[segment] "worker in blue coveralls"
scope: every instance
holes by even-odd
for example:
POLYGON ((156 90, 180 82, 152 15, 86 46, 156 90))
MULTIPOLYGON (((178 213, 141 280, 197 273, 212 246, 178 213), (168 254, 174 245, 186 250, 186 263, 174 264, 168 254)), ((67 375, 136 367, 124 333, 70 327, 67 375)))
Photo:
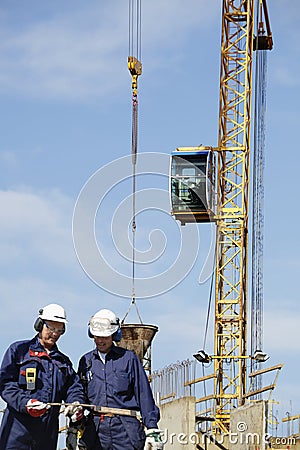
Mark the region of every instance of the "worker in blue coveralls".
POLYGON ((109 408, 109 413, 91 412, 81 443, 89 450, 140 450, 146 448, 158 450, 163 448, 161 433, 158 428, 159 410, 155 404, 148 379, 140 361, 134 352, 115 345, 121 338, 120 322, 113 311, 101 308, 90 320, 88 326, 88 334, 94 341, 96 345, 95 349, 84 355, 80 358, 78 373, 81 379, 90 404, 109 408), (139 410, 141 417, 141 421, 136 417, 139 410))
POLYGON ((65 414, 69 416, 71 421, 76 423, 83 417, 83 410, 79 403, 85 403, 85 398, 82 386, 69 358, 58 350, 56 343, 65 330, 67 320, 64 308, 56 304, 50 304, 39 310, 39 315, 34 324, 37 335, 31 340, 25 340, 16 342, 10 345, 3 358, 0 373, 0 393, 2 398, 7 404, 2 421, 0 431, 0 450, 56 450, 58 437, 60 406, 51 406, 51 403, 59 403, 63 401, 70 404, 65 409, 65 414))

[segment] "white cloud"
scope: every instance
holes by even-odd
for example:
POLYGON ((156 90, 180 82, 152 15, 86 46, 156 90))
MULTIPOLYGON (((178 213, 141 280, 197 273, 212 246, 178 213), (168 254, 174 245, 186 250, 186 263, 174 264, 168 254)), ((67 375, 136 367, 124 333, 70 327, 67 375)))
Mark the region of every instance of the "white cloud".
POLYGON ((112 16, 110 11, 103 7, 95 10, 96 8, 84 9, 79 13, 70 11, 64 15, 53 18, 42 18, 32 23, 26 24, 17 31, 6 29, 0 47, 1 74, 0 78, 2 89, 16 89, 21 92, 31 95, 42 95, 48 97, 57 97, 61 95, 67 98, 78 98, 102 95, 109 92, 119 83, 117 74, 119 61, 112 57, 122 46, 124 39, 122 27, 120 30, 118 21, 119 15, 112 16), (114 31, 119 28, 118 34, 114 31))
POLYGON ((7 269, 9 261, 11 265, 21 264, 39 261, 45 263, 47 261, 59 266, 64 265, 69 265, 73 256, 72 249, 71 227, 72 211, 73 202, 58 191, 53 190, 40 193, 34 193, 27 189, 11 191, 0 191, 0 206, 3 211, 0 226, 0 231, 1 235, 0 244, 2 251, 0 257, 0 264, 7 269))
MULTIPOLYGON (((86 328, 86 322, 91 312, 90 310, 94 293, 90 282, 81 271, 73 248, 71 228, 73 205, 73 200, 56 190, 33 192, 28 188, 23 187, 13 191, 0 191, 0 206, 2 213, 0 225, 0 281, 1 303, 0 330, 2 353, 11 341, 29 337, 34 333, 32 326, 40 307, 48 303, 54 302, 61 303, 66 309, 72 323, 78 317, 82 327, 86 328), (87 296, 91 295, 91 303, 81 300, 87 296)), ((72 340, 70 336, 70 347, 72 340)))
MULTIPOLYGON (((32 16, 32 20, 25 23, 18 29, 7 28, 4 13, 0 52, 0 85, 3 92, 14 91, 28 96, 40 96, 48 98, 81 99, 90 99, 107 95, 115 95, 122 83, 128 83, 128 74, 126 64, 128 45, 128 16, 127 5, 122 1, 115 1, 108 5, 104 1, 87 7, 83 2, 81 10, 54 11, 52 17, 38 17, 32 16)), ((165 64, 162 48, 172 47, 178 51, 178 43, 183 40, 186 32, 206 21, 211 13, 215 13, 216 9, 195 1, 188 8, 180 0, 163 2, 156 0, 143 10, 143 46, 152 48, 155 55, 154 66, 165 64)), ((9 17, 10 11, 8 7, 5 15, 9 17)), ((148 61, 148 68, 153 63, 148 61)))

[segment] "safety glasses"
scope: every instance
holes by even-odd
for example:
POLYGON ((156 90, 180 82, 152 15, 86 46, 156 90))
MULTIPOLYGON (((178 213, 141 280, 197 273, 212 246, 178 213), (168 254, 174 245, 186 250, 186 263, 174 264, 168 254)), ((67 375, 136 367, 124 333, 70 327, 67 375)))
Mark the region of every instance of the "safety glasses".
POLYGON ((64 333, 65 329, 64 327, 62 328, 58 328, 51 326, 45 321, 44 322, 44 323, 46 327, 51 333, 55 333, 61 335, 64 333))

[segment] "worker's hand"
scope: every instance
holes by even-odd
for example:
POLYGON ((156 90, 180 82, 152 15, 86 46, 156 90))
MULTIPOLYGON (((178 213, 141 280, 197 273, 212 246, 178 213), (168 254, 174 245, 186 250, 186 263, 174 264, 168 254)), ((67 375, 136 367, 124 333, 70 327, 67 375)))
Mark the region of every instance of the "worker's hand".
POLYGON ((69 416, 72 423, 73 422, 77 422, 82 419, 83 415, 83 407, 79 405, 79 403, 77 400, 70 405, 65 408, 64 413, 65 416, 69 416))
POLYGON ((26 409, 28 413, 29 414, 33 417, 40 417, 45 414, 50 407, 50 405, 48 405, 42 402, 35 399, 31 399, 27 402, 26 407, 26 409))
POLYGON ((162 441, 161 435, 164 431, 157 429, 150 429, 146 430, 146 439, 145 443, 144 450, 163 450, 164 446, 164 444, 162 441))

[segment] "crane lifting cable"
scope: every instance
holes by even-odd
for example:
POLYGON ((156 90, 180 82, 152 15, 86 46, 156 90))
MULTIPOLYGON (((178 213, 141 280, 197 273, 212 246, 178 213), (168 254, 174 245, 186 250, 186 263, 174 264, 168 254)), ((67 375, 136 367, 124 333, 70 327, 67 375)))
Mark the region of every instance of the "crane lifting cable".
POLYGON ((138 93, 137 89, 138 83, 138 77, 142 74, 141 51, 141 0, 129 0, 129 45, 128 68, 131 74, 132 90, 132 155, 132 162, 133 170, 132 177, 133 181, 132 186, 132 256, 132 285, 131 302, 128 310, 122 322, 124 322, 132 306, 134 304, 140 321, 142 324, 142 320, 139 313, 136 302, 135 285, 135 245, 136 223, 136 173, 137 151, 138 125, 138 93))
MULTIPOLYGON (((263 342, 263 246, 264 224, 264 168, 266 111, 267 73, 267 52, 264 50, 269 50, 273 47, 272 35, 267 11, 266 2, 262 0, 258 0, 256 24, 257 32, 255 49, 259 50, 256 54, 255 81, 254 111, 253 180, 252 232, 252 266, 251 301, 251 354, 258 350, 262 350, 263 342), (266 31, 264 26, 263 15, 265 19, 266 31), (260 46, 261 41, 266 43, 260 46), (268 39, 264 41, 261 39, 268 39)), ((260 390, 262 386, 262 376, 259 375, 255 378, 253 390, 260 390)), ((260 363, 252 359, 251 364, 251 372, 260 369, 260 363)), ((259 394, 256 399, 262 397, 259 394)))

